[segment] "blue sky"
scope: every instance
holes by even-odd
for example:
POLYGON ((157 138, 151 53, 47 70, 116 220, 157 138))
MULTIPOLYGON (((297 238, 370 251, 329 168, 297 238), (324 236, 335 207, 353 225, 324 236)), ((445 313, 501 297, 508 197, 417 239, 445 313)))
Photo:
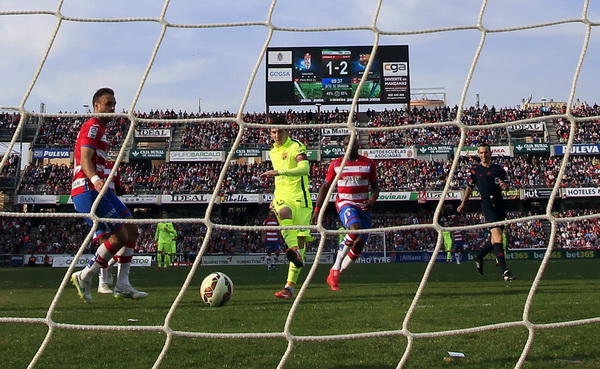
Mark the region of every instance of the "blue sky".
MULTIPOLYGON (((380 35, 379 43, 383 45, 409 45, 411 85, 412 89, 441 87, 446 89, 448 105, 458 104, 482 34, 476 27, 483 3, 485 7, 481 25, 489 31, 464 101, 465 106, 474 106, 478 93, 481 104, 509 107, 517 106, 523 98, 567 101, 570 95, 573 79, 585 40, 586 25, 580 22, 557 24, 549 27, 499 32, 506 29, 582 18, 585 2, 581 0, 558 1, 491 0, 487 2, 471 0, 329 0, 325 1, 255 0, 208 1, 188 0, 105 0, 101 2, 89 0, 0 0, 0 82, 0 106, 17 106, 21 104, 40 64, 60 19, 51 14, 25 15, 5 15, 10 12, 41 11, 56 12, 59 6, 63 19, 47 59, 33 89, 23 104, 27 110, 39 111, 40 102, 44 103, 48 112, 82 112, 96 88, 110 86, 117 92, 118 110, 148 111, 154 109, 192 111, 232 111, 260 112, 265 110, 265 69, 263 60, 251 86, 246 104, 242 105, 254 69, 269 37, 268 16, 272 8, 271 24, 289 29, 273 31, 269 46, 332 46, 373 45, 377 35, 371 30, 344 30, 353 27, 371 27, 377 14, 376 29, 391 35, 380 35), (158 19, 166 8, 164 21, 176 26, 167 28, 148 76, 142 86, 143 78, 163 29, 162 23, 142 19, 158 19), (135 22, 81 22, 69 18, 118 19, 140 18, 135 22), (472 29, 427 33, 428 30, 454 29, 460 27, 472 29), (141 85, 141 92, 134 106, 134 99, 141 85)), ((600 4, 595 0, 587 8, 587 17, 592 24, 589 45, 577 84, 574 98, 591 103, 600 102, 597 91, 600 81, 600 4)))

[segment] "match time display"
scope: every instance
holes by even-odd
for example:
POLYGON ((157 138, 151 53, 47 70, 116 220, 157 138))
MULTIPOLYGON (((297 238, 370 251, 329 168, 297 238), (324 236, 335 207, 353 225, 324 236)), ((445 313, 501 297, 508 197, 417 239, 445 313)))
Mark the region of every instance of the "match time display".
POLYGON ((371 46, 331 47, 280 47, 268 49, 266 68, 266 100, 268 105, 337 104, 350 104, 357 92, 360 81, 367 72, 366 81, 359 93, 359 103, 409 103, 410 97, 408 45, 401 46, 379 46, 375 55, 371 46), (368 73, 366 68, 371 59, 371 67, 368 73))

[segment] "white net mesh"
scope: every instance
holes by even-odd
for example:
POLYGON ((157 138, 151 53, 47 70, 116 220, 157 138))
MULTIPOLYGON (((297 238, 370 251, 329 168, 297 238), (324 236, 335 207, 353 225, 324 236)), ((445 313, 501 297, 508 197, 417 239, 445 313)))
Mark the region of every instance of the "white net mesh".
MULTIPOLYGON (((385 232, 404 231, 426 228, 438 231, 437 246, 401 326, 396 330, 320 336, 294 336, 290 329, 307 288, 310 284, 317 269, 318 263, 313 264, 299 293, 290 308, 283 331, 275 333, 241 333, 221 334, 172 330, 170 323, 200 264, 200 258, 197 258, 161 326, 82 325, 55 323, 52 318, 75 265, 67 271, 48 310, 46 318, 0 317, 0 323, 41 323, 49 327, 46 337, 28 367, 33 368, 53 338, 57 329, 68 329, 110 331, 129 330, 163 332, 167 337, 163 348, 153 367, 159 368, 175 337, 221 338, 286 338, 290 344, 280 360, 279 368, 284 366, 294 349, 294 343, 304 341, 396 336, 406 337, 408 345, 397 367, 403 367, 410 356, 415 339, 456 335, 513 327, 525 327, 530 334, 515 368, 522 367, 533 344, 536 330, 579 325, 600 322, 600 317, 547 324, 533 324, 529 318, 531 304, 552 253, 558 224, 581 219, 597 219, 597 215, 557 218, 552 215, 552 205, 559 191, 579 121, 591 119, 577 117, 572 112, 576 90, 593 31, 597 24, 588 18, 588 1, 582 1, 581 17, 500 29, 487 28, 483 17, 488 14, 488 1, 483 1, 477 18, 470 25, 409 30, 387 31, 381 28, 382 9, 391 12, 398 3, 391 1, 379 1, 371 3, 370 13, 363 12, 360 19, 370 19, 370 24, 351 26, 287 27, 273 21, 274 13, 281 2, 272 1, 261 18, 256 20, 222 23, 170 23, 167 10, 177 3, 166 0, 158 16, 114 18, 71 16, 64 8, 68 2, 60 0, 55 10, 0 10, 0 18, 36 16, 52 17, 55 24, 31 82, 24 92, 21 102, 17 106, 1 105, 0 110, 15 110, 22 115, 0 164, 0 169, 6 164, 28 118, 49 116, 26 108, 38 80, 47 63, 52 63, 51 54, 54 48, 65 46, 58 43, 60 32, 69 25, 84 23, 94 24, 121 23, 129 25, 160 24, 160 30, 156 35, 154 46, 146 56, 148 61, 131 100, 126 102, 129 112, 115 115, 129 119, 131 123, 117 157, 115 169, 121 163, 132 140, 136 125, 143 123, 161 124, 161 120, 142 119, 133 114, 147 85, 150 74, 170 31, 177 29, 194 29, 208 32, 212 29, 240 29, 258 27, 265 33, 261 50, 257 50, 258 58, 248 77, 248 82, 241 101, 238 115, 234 118, 220 118, 237 123, 238 129, 233 148, 239 147, 245 130, 269 127, 268 125, 244 122, 242 113, 248 102, 253 86, 263 82, 255 80, 267 49, 279 32, 309 33, 314 32, 335 33, 341 31, 369 32, 375 49, 383 37, 444 33, 472 30, 479 33, 479 43, 471 61, 458 106, 464 106, 471 83, 481 57, 485 54, 489 35, 494 34, 507 34, 539 29, 551 29, 556 25, 575 24, 586 28, 577 41, 581 45, 579 57, 574 67, 565 112, 554 117, 568 120, 570 127, 566 153, 544 214, 518 219, 522 221, 541 219, 550 222, 552 231, 547 251, 529 291, 521 320, 464 329, 419 333, 410 332, 409 325, 429 278, 438 252, 442 246, 440 218, 444 202, 440 200, 434 215, 433 224, 390 227, 385 232)), ((210 218, 235 150, 231 149, 226 159, 204 217, 185 219, 190 223, 202 223, 208 228, 199 256, 204 254, 212 232, 216 229, 237 230, 256 230, 256 227, 244 227, 216 224, 210 218)), ((513 124, 541 122, 549 117, 539 117, 498 124, 471 126, 462 123, 462 109, 458 109, 458 116, 453 121, 428 124, 432 127, 450 125, 460 128, 460 139, 450 172, 454 174, 468 131, 506 127, 513 124)), ((296 128, 348 128, 355 138, 360 133, 414 129, 419 125, 407 125, 400 127, 356 127, 351 124, 356 105, 355 101, 348 116, 348 121, 324 125, 297 125, 296 128)), ((322 227, 323 213, 314 229, 322 235, 316 257, 317 261, 325 246, 325 236, 338 233, 322 227)), ((99 221, 93 214, 54 214, 58 217, 90 217, 95 224, 82 244, 88 244, 99 221)), ((0 212, 1 217, 20 217, 26 214, 11 212, 0 212)), ((442 199, 449 190, 451 179, 446 182, 442 199)), ((47 214, 27 214, 26 217, 47 217, 47 214)), ((187 123, 187 120, 170 120, 171 124, 187 123)), ((90 115, 64 114, 84 119, 90 115)), ((278 20, 294 16, 293 14, 279 15, 278 20)), ((483 228, 483 225, 462 228, 466 230, 483 228)), ((149 223, 144 219, 129 221, 136 223, 149 223)), ((81 247, 76 257, 84 253, 81 247)))

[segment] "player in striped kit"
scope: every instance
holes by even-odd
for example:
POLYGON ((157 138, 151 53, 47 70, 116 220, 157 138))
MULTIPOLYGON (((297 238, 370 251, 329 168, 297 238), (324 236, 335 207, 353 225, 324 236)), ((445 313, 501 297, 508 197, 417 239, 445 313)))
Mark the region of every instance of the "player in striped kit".
MULTIPOLYGON (((268 228, 262 231, 262 239, 265 246, 265 251, 267 255, 266 259, 267 265, 267 270, 278 270, 277 264, 280 251, 280 239, 279 232, 275 229, 270 229, 268 228), (271 256, 274 252, 274 257, 271 256)), ((270 209, 268 216, 262 224, 267 227, 272 226, 278 226, 279 224, 274 212, 270 209)))
MULTIPOLYGON (((116 285, 112 295, 118 298, 140 299, 148 296, 146 292, 139 291, 132 287, 129 280, 129 272, 138 235, 137 225, 131 223, 109 222, 100 222, 95 236, 103 238, 94 257, 87 267, 71 275, 71 281, 75 286, 80 297, 87 303, 94 303, 91 294, 91 278, 102 268, 107 267, 110 260, 116 254, 120 254, 116 285)), ((89 119, 82 125, 76 140, 74 154, 74 171, 71 194, 76 211, 82 213, 90 213, 93 204, 104 186, 106 180, 105 167, 107 163, 108 151, 108 140, 106 134, 106 125, 110 122, 111 117, 102 116, 89 119)), ((131 212, 118 198, 113 190, 109 188, 101 199, 95 211, 95 215, 100 218, 112 218, 118 220, 132 217, 131 212)), ((92 100, 95 113, 114 113, 116 102, 114 91, 109 88, 102 88, 95 93, 92 100)), ((84 219, 90 226, 94 223, 88 218, 84 219)))
POLYGON ((462 260, 462 254, 464 250, 464 238, 463 233, 459 230, 455 230, 452 232, 453 240, 453 246, 455 259, 457 264, 459 264, 462 260))
MULTIPOLYGON (((106 267, 101 267, 98 274, 98 293, 103 294, 113 294, 111 287, 114 282, 112 273, 109 269, 120 260, 120 256, 124 253, 123 247, 118 253, 111 258, 106 267)), ((116 194, 118 196, 124 195, 127 191, 121 180, 119 171, 117 170, 111 183, 109 183, 109 188, 113 190, 116 194)), ((104 243, 108 237, 104 230, 99 229, 96 233, 96 238, 100 244, 104 243)), ((114 166, 114 161, 108 160, 104 169, 105 178, 107 179, 114 166)))
MULTIPOLYGON (((380 190, 376 173, 376 165, 374 161, 358 154, 358 141, 356 139, 350 149, 348 160, 342 170, 341 164, 343 157, 334 160, 330 165, 325 179, 319 190, 318 196, 311 221, 316 224, 320 208, 325 205, 325 198, 337 173, 342 171, 336 184, 337 188, 337 195, 335 199, 335 205, 340 217, 343 226, 350 231, 340 244, 335 262, 330 271, 327 281, 331 290, 339 290, 339 275, 353 263, 361 253, 368 238, 368 233, 351 233, 356 230, 371 228, 371 211, 379 195, 380 190), (371 193, 369 196, 369 187, 371 187, 371 193)), ((344 149, 348 149, 350 137, 344 137, 344 149)))

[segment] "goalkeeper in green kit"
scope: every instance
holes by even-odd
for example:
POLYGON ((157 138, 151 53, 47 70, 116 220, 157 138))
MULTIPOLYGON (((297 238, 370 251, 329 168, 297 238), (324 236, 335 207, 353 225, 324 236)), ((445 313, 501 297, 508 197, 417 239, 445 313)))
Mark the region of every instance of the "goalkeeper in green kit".
MULTIPOLYGON (((157 258, 158 270, 166 270, 172 262, 176 252, 176 242, 177 232, 175 229, 173 224, 169 222, 162 222, 157 224, 155 235, 155 240, 157 243, 157 258)), ((163 219, 168 217, 167 212, 163 212, 162 215, 163 219)))
MULTIPOLYGON (((313 207, 308 187, 310 167, 307 157, 307 149, 303 143, 290 137, 285 118, 281 117, 272 117, 269 123, 283 126, 270 129, 270 136, 274 143, 270 153, 270 158, 274 169, 263 173, 260 177, 274 177, 275 185, 274 196, 271 206, 278 220, 280 226, 295 226, 310 225, 313 207)), ((288 229, 280 231, 287 245, 286 258, 290 261, 287 280, 283 289, 274 295, 279 298, 292 298, 295 286, 304 263, 305 244, 313 240, 308 229, 288 229)))

